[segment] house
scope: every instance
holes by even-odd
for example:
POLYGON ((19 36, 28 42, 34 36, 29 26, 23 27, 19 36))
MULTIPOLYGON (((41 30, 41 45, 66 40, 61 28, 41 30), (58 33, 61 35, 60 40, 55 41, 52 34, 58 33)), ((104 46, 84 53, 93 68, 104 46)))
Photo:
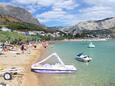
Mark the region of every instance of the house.
POLYGON ((45 36, 47 34, 43 31, 36 31, 36 33, 42 36, 45 36))
POLYGON ((0 30, 2 31, 6 31, 11 32, 11 29, 4 27, 3 26, 0 30))
POLYGON ((34 31, 28 31, 28 34, 31 35, 36 35, 38 34, 34 31))

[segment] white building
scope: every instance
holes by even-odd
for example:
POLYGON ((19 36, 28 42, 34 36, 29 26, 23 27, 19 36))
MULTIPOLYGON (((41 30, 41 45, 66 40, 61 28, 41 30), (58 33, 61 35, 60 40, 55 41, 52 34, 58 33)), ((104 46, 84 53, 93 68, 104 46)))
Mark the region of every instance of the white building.
POLYGON ((31 35, 36 35, 37 33, 33 31, 29 31, 28 34, 31 35))
POLYGON ((2 31, 6 31, 11 32, 11 29, 5 28, 7 27, 2 27, 0 30, 2 31))

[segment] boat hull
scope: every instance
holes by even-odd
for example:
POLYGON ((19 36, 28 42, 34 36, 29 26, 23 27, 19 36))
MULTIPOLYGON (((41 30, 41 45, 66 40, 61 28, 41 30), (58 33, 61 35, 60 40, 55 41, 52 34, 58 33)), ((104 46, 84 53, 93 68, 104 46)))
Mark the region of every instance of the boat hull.
POLYGON ((95 46, 88 46, 88 48, 95 48, 95 46))
POLYGON ((42 73, 55 74, 63 74, 68 73, 72 73, 76 70, 54 70, 42 69, 32 69, 33 72, 38 73, 42 73))
POLYGON ((88 60, 80 58, 74 58, 77 60, 83 62, 89 62, 93 59, 88 59, 88 60))

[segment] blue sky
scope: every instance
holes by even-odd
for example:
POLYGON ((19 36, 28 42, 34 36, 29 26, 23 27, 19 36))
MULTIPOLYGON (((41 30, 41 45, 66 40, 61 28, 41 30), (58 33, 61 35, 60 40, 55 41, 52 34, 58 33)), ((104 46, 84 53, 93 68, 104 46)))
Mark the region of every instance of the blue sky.
POLYGON ((105 18, 110 17, 114 17, 115 15, 115 0, 84 0, 0 0, 0 3, 3 4, 7 4, 16 6, 21 7, 26 9, 30 12, 31 12, 33 16, 37 18, 40 22, 41 23, 47 26, 68 26, 77 24, 79 22, 90 20, 96 20, 105 18))

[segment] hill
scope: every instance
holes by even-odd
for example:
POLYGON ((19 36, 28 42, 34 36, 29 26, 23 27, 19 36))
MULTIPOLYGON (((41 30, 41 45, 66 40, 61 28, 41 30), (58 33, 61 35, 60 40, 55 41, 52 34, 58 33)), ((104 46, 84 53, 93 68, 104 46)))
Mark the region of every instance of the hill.
POLYGON ((0 15, 9 16, 10 16, 17 19, 21 20, 23 22, 30 23, 38 25, 40 24, 38 20, 32 16, 32 14, 26 10, 22 8, 18 7, 16 7, 9 5, 0 4, 0 15))
POLYGON ((115 36, 115 17, 109 17, 111 18, 107 18, 99 20, 89 21, 81 22, 75 25, 70 27, 67 29, 67 26, 65 29, 63 28, 62 27, 63 31, 64 31, 69 33, 75 35, 79 33, 82 34, 80 33, 86 34, 83 36, 89 35, 93 35, 95 38, 95 36, 98 37, 102 37, 115 36))
POLYGON ((31 13, 24 9, 19 7, 15 7, 13 6, 0 4, 0 27, 5 26, 14 30, 14 29, 17 30, 44 30, 45 28, 45 27, 41 25, 37 19, 33 17, 31 13))

